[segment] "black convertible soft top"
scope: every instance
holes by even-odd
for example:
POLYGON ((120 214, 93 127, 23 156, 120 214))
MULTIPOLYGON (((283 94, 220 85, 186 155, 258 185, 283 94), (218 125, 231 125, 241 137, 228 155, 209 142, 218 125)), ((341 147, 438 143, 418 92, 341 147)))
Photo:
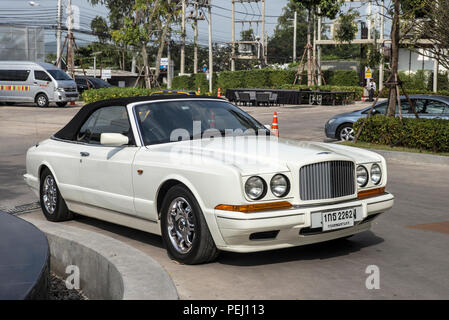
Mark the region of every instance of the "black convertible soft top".
POLYGON ((66 140, 76 140, 76 136, 79 130, 92 113, 99 109, 103 107, 110 106, 126 106, 132 103, 149 101, 160 100, 192 99, 202 99, 206 98, 211 99, 215 99, 223 101, 223 99, 214 97, 202 96, 187 96, 184 94, 172 94, 164 96, 151 96, 135 97, 112 99, 104 100, 92 103, 84 106, 80 110, 68 124, 54 135, 55 138, 66 140))

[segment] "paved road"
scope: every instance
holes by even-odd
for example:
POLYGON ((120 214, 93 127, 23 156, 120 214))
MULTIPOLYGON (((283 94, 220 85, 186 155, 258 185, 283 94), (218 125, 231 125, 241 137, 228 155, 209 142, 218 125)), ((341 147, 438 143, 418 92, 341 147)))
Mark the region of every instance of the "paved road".
MULTIPOLYGON (((428 165, 424 166, 414 163, 401 163, 389 161, 389 189, 397 197, 394 209, 377 219, 372 230, 356 236, 349 240, 252 254, 223 253, 215 263, 197 266, 187 266, 174 263, 167 256, 160 237, 88 218, 80 217, 66 224, 102 233, 132 245, 155 258, 171 275, 182 299, 306 299, 310 298, 339 299, 449 299, 449 258, 447 247, 449 236, 449 200, 447 196, 449 188, 448 166, 428 165), (380 271, 380 290, 369 290, 365 288, 366 268, 370 265, 377 265, 380 271)), ((48 109, 0 108, 0 125, 2 156, 0 160, 0 206, 27 203, 31 198, 19 178, 24 169, 24 153, 28 145, 35 142, 36 136, 41 137, 53 132, 74 113, 77 109, 48 109), (36 121, 38 131, 33 130, 36 121), (17 134, 21 136, 12 139, 17 134)), ((336 108, 324 107, 309 108, 303 107, 283 109, 278 108, 282 136, 292 138, 306 138, 319 141, 325 140, 322 128, 324 121, 333 114, 356 109, 356 105, 336 108)), ((249 111, 262 122, 270 123, 274 108, 262 108, 249 111)), ((42 216, 38 210, 29 214, 38 217, 42 216)))

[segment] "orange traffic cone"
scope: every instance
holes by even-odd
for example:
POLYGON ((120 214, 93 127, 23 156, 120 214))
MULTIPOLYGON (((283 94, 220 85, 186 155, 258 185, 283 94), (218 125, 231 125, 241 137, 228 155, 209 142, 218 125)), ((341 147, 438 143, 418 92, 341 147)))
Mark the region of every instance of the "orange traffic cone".
POLYGON ((69 105, 71 106, 75 106, 77 104, 73 101, 71 101, 69 105))
POLYGON ((220 98, 221 98, 221 90, 222 89, 218 88, 218 92, 217 97, 220 98))
POLYGON ((202 88, 198 87, 198 92, 197 90, 199 96, 201 93, 201 89, 202 88))
POLYGON ((279 133, 278 120, 277 112, 274 112, 273 119, 272 127, 271 130, 274 135, 278 137, 279 137, 279 133))

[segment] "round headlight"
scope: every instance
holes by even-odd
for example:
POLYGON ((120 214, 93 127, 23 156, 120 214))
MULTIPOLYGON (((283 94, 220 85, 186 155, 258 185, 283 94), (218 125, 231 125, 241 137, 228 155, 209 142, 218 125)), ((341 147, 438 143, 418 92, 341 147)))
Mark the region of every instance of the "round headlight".
POLYGON ((371 181, 376 185, 377 185, 381 182, 382 176, 382 172, 380 166, 377 164, 373 164, 370 171, 371 177, 371 181))
POLYGON ((258 200, 264 197, 266 193, 266 185, 265 181, 261 178, 256 176, 253 176, 248 179, 245 184, 245 191, 248 197, 253 200, 258 200))
POLYGON ((277 197, 283 197, 287 195, 289 191, 290 187, 290 185, 289 181, 287 177, 281 174, 277 174, 271 179, 270 186, 271 192, 277 197))
POLYGON ((368 181, 368 173, 367 169, 363 166, 358 166, 357 169, 357 183, 359 187, 363 187, 367 185, 368 181))

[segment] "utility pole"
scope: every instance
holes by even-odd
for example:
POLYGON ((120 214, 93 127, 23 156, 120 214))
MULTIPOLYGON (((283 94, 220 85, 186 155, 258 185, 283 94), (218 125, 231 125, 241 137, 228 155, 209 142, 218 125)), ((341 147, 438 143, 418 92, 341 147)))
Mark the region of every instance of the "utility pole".
MULTIPOLYGON (((318 86, 320 86, 322 85, 321 56, 321 46, 317 44, 316 46, 317 56, 317 63, 319 75, 318 78, 318 86)), ((317 40, 320 41, 321 41, 322 18, 321 15, 321 10, 318 6, 318 15, 317 20, 318 18, 317 26, 318 24, 317 31, 317 40)))
POLYGON ((293 44, 293 62, 296 62, 297 56, 296 48, 297 46, 297 13, 295 10, 294 15, 294 22, 293 20, 294 26, 293 44))
POLYGON ((61 66, 61 47, 62 27, 62 0, 58 0, 57 17, 57 67, 60 68, 61 66))
POLYGON ((381 7, 381 24, 380 39, 381 47, 380 45, 381 55, 381 59, 379 69, 379 85, 378 87, 380 92, 383 89, 384 85, 383 81, 384 77, 384 57, 383 59, 384 54, 383 49, 384 51, 384 27, 385 29, 384 22, 384 11, 385 13, 384 6, 384 1, 382 0, 381 7))
POLYGON ((172 79, 171 81, 172 76, 171 71, 171 54, 170 49, 171 33, 167 42, 167 52, 168 60, 167 77, 167 88, 170 89, 171 89, 172 85, 172 79))
POLYGON ((236 42, 235 35, 235 0, 232 0, 232 43, 231 62, 231 71, 235 71, 235 40, 236 42))
POLYGON ((211 4, 211 0, 208 0, 208 13, 209 33, 209 92, 213 93, 213 57, 212 38, 212 17, 211 4))
MULTIPOLYGON (((235 71, 235 60, 258 60, 262 66, 267 65, 267 47, 268 39, 265 30, 265 22, 266 16, 265 14, 266 8, 265 4, 266 0, 232 0, 232 39, 231 46, 232 44, 231 63, 231 71, 235 71), (236 41, 236 24, 242 24, 242 28, 246 25, 252 26, 252 24, 262 24, 261 29, 261 34, 256 36, 257 40, 249 41, 236 41), (251 3, 255 3, 258 7, 261 2, 260 16, 248 19, 248 16, 240 20, 236 20, 235 15, 236 12, 235 3, 238 3, 244 7, 247 2, 251 7, 251 3), (236 49, 238 45, 238 51, 236 49), (258 51, 255 54, 254 51, 258 51)), ((248 11, 248 8, 243 9, 248 11)))
POLYGON ((265 0, 262 0, 262 44, 263 52, 262 63, 265 67, 267 64, 267 41, 265 31, 265 0))
POLYGON ((73 32, 73 25, 72 4, 72 0, 68 0, 68 14, 69 18, 68 25, 68 45, 67 58, 68 72, 71 77, 74 78, 74 56, 73 39, 74 41, 73 32))
POLYGON ((194 29, 194 74, 197 74, 198 70, 198 5, 196 2, 194 5, 195 10, 194 17, 194 25, 193 23, 194 29))
POLYGON ((182 0, 182 20, 181 33, 182 31, 181 40, 181 55, 180 60, 181 58, 180 67, 180 73, 183 74, 185 73, 185 52, 186 32, 186 0, 182 0))

